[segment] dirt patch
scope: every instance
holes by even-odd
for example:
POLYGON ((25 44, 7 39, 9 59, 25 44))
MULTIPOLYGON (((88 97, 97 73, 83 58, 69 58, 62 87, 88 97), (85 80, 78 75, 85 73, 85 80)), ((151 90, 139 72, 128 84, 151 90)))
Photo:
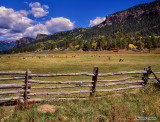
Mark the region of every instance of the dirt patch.
POLYGON ((82 51, 84 50, 80 49, 76 52, 84 52, 82 51))
POLYGON ((0 120, 2 122, 3 122, 9 119, 11 117, 7 116, 3 118, 0 120))
POLYGON ((54 113, 56 108, 55 106, 47 104, 44 104, 43 106, 42 104, 38 110, 39 112, 44 113, 49 113, 47 112, 51 113, 54 113))
POLYGON ((83 108, 79 110, 82 112, 80 113, 83 113, 87 112, 87 109, 83 108))

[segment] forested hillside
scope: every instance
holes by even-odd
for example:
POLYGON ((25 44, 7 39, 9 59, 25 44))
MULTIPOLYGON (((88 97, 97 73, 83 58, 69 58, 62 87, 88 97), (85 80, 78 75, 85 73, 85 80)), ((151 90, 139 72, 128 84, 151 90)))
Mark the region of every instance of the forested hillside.
POLYGON ((50 35, 43 39, 37 40, 34 41, 24 46, 16 48, 3 52, 4 53, 15 53, 29 51, 34 51, 51 49, 60 48, 63 50, 66 49, 77 50, 81 49, 85 51, 90 50, 99 50, 122 49, 135 49, 142 50, 146 48, 150 49, 152 48, 156 48, 160 47, 160 1, 156 0, 156 1, 149 3, 144 4, 135 6, 126 10, 115 13, 111 15, 106 16, 106 20, 100 24, 96 26, 89 28, 79 28, 69 31, 60 32, 52 35, 50 35))

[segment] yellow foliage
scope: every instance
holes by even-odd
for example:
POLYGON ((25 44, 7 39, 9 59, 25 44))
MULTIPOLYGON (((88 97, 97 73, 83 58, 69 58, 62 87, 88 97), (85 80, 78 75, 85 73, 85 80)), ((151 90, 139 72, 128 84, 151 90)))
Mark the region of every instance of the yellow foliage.
POLYGON ((42 46, 41 48, 39 48, 35 51, 38 51, 43 50, 42 46))
POLYGON ((135 49, 136 51, 137 46, 132 45, 134 44, 129 44, 129 48, 131 49, 135 49))
POLYGON ((95 46, 97 46, 97 41, 96 43, 92 43, 92 47, 95 46))
POLYGON ((97 46, 97 42, 93 42, 95 43, 92 43, 92 48, 94 48, 94 50, 95 50, 97 46))
POLYGON ((80 49, 78 48, 81 46, 77 45, 75 47, 76 49, 80 49))
POLYGON ((53 40, 49 40, 46 42, 50 43, 54 43, 54 41, 53 40))

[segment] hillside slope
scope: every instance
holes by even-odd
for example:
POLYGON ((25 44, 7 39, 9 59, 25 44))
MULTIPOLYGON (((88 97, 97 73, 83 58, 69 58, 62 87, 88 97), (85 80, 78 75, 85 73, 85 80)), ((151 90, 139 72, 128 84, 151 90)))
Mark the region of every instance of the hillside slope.
MULTIPOLYGON (((138 5, 123 11, 118 12, 111 15, 106 16, 106 20, 100 24, 91 28, 79 28, 69 31, 60 32, 46 37, 43 39, 37 40, 19 48, 15 48, 13 49, 15 52, 20 51, 20 52, 29 51, 35 51, 40 50, 53 49, 57 47, 60 48, 64 49, 69 48, 73 50, 83 49, 84 50, 95 50, 116 49, 120 49, 129 48, 128 46, 129 44, 133 44, 137 49, 152 48, 156 48, 160 46, 160 36, 159 38, 160 32, 160 1, 154 1, 154 2, 138 5)), ((12 51, 7 51, 10 52, 12 51)))

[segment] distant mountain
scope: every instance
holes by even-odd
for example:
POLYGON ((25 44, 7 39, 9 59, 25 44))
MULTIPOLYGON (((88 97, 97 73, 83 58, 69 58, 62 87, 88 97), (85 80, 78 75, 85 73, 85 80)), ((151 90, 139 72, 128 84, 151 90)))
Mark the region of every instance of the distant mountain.
POLYGON ((14 47, 15 48, 17 48, 25 45, 30 43, 34 41, 34 39, 29 37, 26 37, 22 38, 18 40, 16 40, 14 47))
POLYGON ((14 42, 10 40, 0 40, 0 51, 8 50, 12 48, 13 48, 15 42, 14 42))
POLYGON ((18 40, 16 40, 14 47, 14 48, 18 48, 22 46, 24 46, 32 42, 46 38, 48 35, 44 34, 37 34, 37 35, 36 39, 31 38, 29 37, 25 37, 18 40))
MULTIPOLYGON (((115 13, 111 15, 106 16, 106 20, 98 25, 95 26, 90 28, 79 28, 69 31, 58 32, 58 33, 52 35, 44 36, 46 38, 40 38, 37 40, 29 42, 31 43, 27 43, 24 45, 20 45, 18 49, 14 48, 13 50, 23 52, 26 51, 35 51, 40 50, 53 49, 57 47, 60 48, 64 49, 69 48, 73 50, 77 50, 81 49, 86 50, 96 50, 117 49, 129 49, 128 45, 131 44, 135 45, 138 49, 151 48, 155 48, 160 47, 160 1, 156 0, 156 1, 144 4, 138 5, 137 5, 126 10, 115 13)), ((11 50, 5 53, 10 53, 12 50, 11 50)))

